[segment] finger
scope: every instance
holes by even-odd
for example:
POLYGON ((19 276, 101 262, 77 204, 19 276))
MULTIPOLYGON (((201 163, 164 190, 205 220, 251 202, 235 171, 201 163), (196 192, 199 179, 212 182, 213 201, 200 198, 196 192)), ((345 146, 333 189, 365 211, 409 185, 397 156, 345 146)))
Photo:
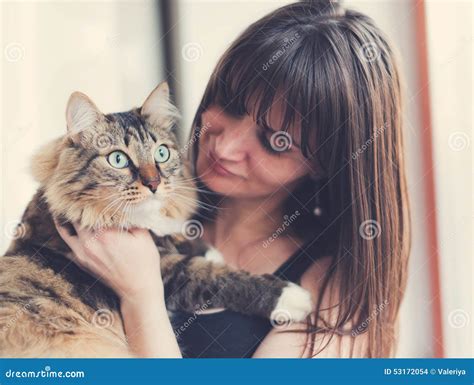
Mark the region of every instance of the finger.
POLYGON ((61 237, 77 257, 82 258, 85 256, 85 253, 81 242, 78 237, 79 236, 74 236, 70 235, 68 231, 62 226, 57 222, 55 220, 55 225, 57 230, 61 237))
POLYGON ((75 236, 71 235, 69 231, 55 220, 54 219, 55 226, 62 239, 68 244, 71 242, 74 242, 74 238, 78 238, 75 236))
POLYGON ((99 239, 102 243, 110 246, 113 245, 120 247, 120 245, 127 245, 129 241, 133 241, 134 236, 131 231, 122 231, 121 229, 113 228, 109 228, 107 229, 102 229, 99 234, 96 235, 97 239, 99 239))
POLYGON ((149 236, 149 230, 141 228, 133 228, 129 229, 129 231, 133 236, 138 237, 142 236, 143 237, 149 236))
POLYGON ((80 226, 79 224, 75 223, 73 223, 74 228, 77 234, 79 239, 83 242, 89 242, 94 239, 97 239, 100 235, 100 231, 96 232, 80 226))
POLYGON ((60 226, 67 231, 70 236, 74 236, 77 235, 77 234, 71 222, 66 221, 63 223, 62 223, 55 221, 56 225, 59 226, 60 226))

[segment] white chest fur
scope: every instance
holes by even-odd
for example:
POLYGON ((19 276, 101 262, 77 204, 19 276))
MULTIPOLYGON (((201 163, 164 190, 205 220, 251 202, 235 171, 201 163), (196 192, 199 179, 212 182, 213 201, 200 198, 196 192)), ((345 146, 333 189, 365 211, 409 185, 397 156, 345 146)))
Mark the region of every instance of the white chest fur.
POLYGON ((135 206, 133 211, 129 217, 130 226, 135 227, 146 228, 152 230, 156 235, 161 236, 171 234, 175 234, 181 232, 185 221, 185 219, 176 219, 165 216, 162 211, 163 203, 161 200, 155 199, 149 199, 135 206))

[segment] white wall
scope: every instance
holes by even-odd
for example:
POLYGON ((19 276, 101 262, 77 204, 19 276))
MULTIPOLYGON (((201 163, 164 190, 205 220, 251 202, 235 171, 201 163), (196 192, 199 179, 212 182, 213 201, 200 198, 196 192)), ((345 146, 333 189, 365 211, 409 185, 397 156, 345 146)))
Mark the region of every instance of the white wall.
POLYGON ((28 172, 29 159, 36 148, 50 139, 63 133, 65 129, 64 111, 67 100, 72 91, 79 90, 89 95, 104 112, 121 111, 141 104, 147 95, 163 77, 161 33, 156 2, 139 0, 132 2, 86 2, 82 1, 66 2, 0 2, 1 16, 0 38, 2 58, 0 62, 1 90, 0 98, 1 118, 1 222, 2 226, 0 252, 4 251, 10 241, 9 236, 13 223, 17 221, 35 189, 28 172))
POLYGON ((445 341, 445 356, 450 357, 473 357, 473 311, 472 296, 474 291, 472 284, 473 271, 472 224, 473 219, 472 200, 472 114, 473 108, 472 49, 474 40, 472 26, 472 2, 464 1, 427 1, 427 15, 429 74, 432 107, 433 139, 438 224, 442 300, 443 330, 445 341))
POLYGON ((177 54, 175 58, 177 65, 176 71, 180 97, 179 101, 183 117, 182 127, 185 139, 189 133, 193 117, 211 74, 219 58, 234 39, 249 25, 271 11, 293 1, 271 0, 259 0, 247 1, 225 0, 221 1, 205 0, 179 0, 174 2, 176 15, 175 32, 177 39, 174 43, 177 54))

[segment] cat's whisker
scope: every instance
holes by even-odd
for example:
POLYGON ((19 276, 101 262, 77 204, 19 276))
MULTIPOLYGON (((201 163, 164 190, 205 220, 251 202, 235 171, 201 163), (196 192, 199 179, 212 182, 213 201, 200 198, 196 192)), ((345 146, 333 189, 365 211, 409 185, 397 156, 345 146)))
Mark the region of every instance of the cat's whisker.
POLYGON ((86 191, 81 193, 84 195, 85 195, 89 196, 94 199, 95 202, 100 201, 98 202, 114 199, 121 196, 122 194, 122 192, 117 192, 109 195, 97 197, 95 194, 89 193, 86 191))
POLYGON ((188 185, 184 184, 182 185, 178 184, 174 184, 173 189, 180 189, 184 190, 195 191, 204 193, 208 193, 214 195, 221 195, 218 193, 214 192, 198 188, 190 187, 188 185))
POLYGON ((130 208, 128 220, 130 223, 130 220, 133 216, 134 214, 135 216, 134 211, 136 210, 136 206, 132 205, 130 208))
POLYGON ((171 198, 170 199, 176 206, 180 206, 186 209, 191 212, 193 212, 196 210, 196 206, 195 204, 191 204, 187 202, 183 201, 179 201, 175 199, 171 198))
POLYGON ((107 210, 108 210, 116 204, 122 200, 122 199, 123 198, 120 197, 116 198, 112 201, 108 203, 106 207, 101 211, 100 215, 105 214, 107 210))
POLYGON ((213 216, 209 216, 204 214, 206 213, 198 213, 197 217, 202 218, 202 220, 207 221, 214 223, 216 222, 216 218, 213 216))
POLYGON ((172 193, 168 194, 168 197, 177 197, 182 198, 182 199, 187 201, 188 202, 196 203, 197 205, 198 201, 197 200, 193 198, 183 194, 181 194, 177 191, 173 191, 172 193))
MULTIPOLYGON (((189 200, 193 202, 193 204, 199 207, 207 208, 213 210, 222 210, 223 208, 216 206, 212 204, 197 200, 192 199, 193 200, 189 200)), ((184 196, 184 197, 178 193, 173 194, 181 199, 191 199, 184 196)))
MULTIPOLYGON (((198 202, 200 201, 196 199, 188 196, 183 194, 186 194, 186 193, 188 190, 187 189, 177 188, 172 190, 171 194, 175 195, 184 196, 189 199, 194 201, 198 202), (180 189, 184 193, 182 194, 180 194, 180 193, 180 189)), ((206 204, 208 203, 204 202, 202 203, 206 203, 206 204)), ((192 188, 191 190, 193 190, 192 188)))
POLYGON ((130 219, 132 212, 134 208, 134 207, 133 203, 129 203, 129 204, 125 213, 124 222, 128 230, 129 227, 130 219))
POLYGON ((198 181, 202 179, 202 177, 207 175, 213 172, 213 170, 210 166, 206 171, 199 176, 195 177, 187 178, 183 180, 188 181, 198 181))
POLYGON ((195 181, 200 179, 200 177, 191 177, 189 178, 180 178, 180 180, 187 181, 195 181))
POLYGON ((127 203, 125 200, 123 203, 123 208, 122 206, 120 212, 118 215, 118 220, 114 221, 113 225, 114 225, 115 229, 116 228, 120 231, 121 229, 122 219, 124 211, 127 205, 127 203))
POLYGON ((196 207, 196 205, 185 201, 179 201, 175 198, 177 197, 169 197, 170 202, 171 201, 178 206, 182 206, 187 209, 191 211, 194 211, 196 207))
POLYGON ((135 206, 131 203, 130 202, 125 212, 124 220, 124 224, 126 224, 127 229, 129 228, 130 218, 132 214, 134 207, 135 206))
POLYGON ((204 176, 212 172, 212 168, 208 168, 204 173, 199 176, 197 176, 189 178, 185 178, 184 180, 189 181, 196 181, 202 179, 202 176, 204 176))
MULTIPOLYGON (((111 218, 113 218, 119 210, 123 210, 123 206, 126 205, 127 202, 124 200, 122 200, 118 206, 113 213, 112 212, 111 218)), ((122 212, 119 214, 121 215, 124 213, 122 212)), ((120 221, 120 220, 119 218, 119 223, 120 221)), ((120 218, 122 217, 118 217, 120 218)))
POLYGON ((182 195, 178 193, 174 193, 173 195, 169 197, 173 201, 178 204, 188 204, 188 208, 198 207, 211 211, 215 209, 219 209, 221 208, 206 203, 204 202, 197 201, 190 198, 182 195))
POLYGON ((98 221, 106 222, 105 221, 106 215, 108 211, 112 209, 115 205, 119 203, 121 199, 119 198, 118 198, 111 202, 103 209, 101 211, 98 215, 98 221))
POLYGON ((124 202, 124 200, 121 196, 110 203, 103 209, 99 215, 99 218, 106 224, 107 220, 106 214, 110 214, 108 213, 114 208, 114 212, 110 215, 110 218, 114 218, 113 217, 120 208, 124 202), (113 207, 117 205, 116 209, 113 207))
POLYGON ((125 204, 122 210, 122 211, 118 224, 119 230, 122 234, 124 231, 126 226, 127 220, 126 222, 127 214, 126 216, 128 208, 129 207, 131 203, 129 202, 125 202, 125 204))

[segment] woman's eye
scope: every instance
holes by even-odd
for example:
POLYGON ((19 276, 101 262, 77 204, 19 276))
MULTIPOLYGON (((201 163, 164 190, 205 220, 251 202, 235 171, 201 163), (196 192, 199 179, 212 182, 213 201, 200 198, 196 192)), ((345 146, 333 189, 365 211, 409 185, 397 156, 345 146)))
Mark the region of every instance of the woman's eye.
POLYGON ((166 145, 160 145, 156 150, 154 156, 156 162, 159 163, 163 163, 167 161, 170 157, 170 151, 166 145))
POLYGON ((129 163, 128 157, 127 156, 124 152, 120 151, 114 151, 108 155, 107 158, 108 161, 111 166, 118 169, 122 169, 128 167, 129 163))
POLYGON ((264 149, 269 153, 275 155, 279 155, 283 152, 272 146, 272 139, 268 137, 264 131, 259 131, 259 139, 264 149))
POLYGON ((274 149, 271 145, 270 141, 266 137, 262 137, 261 142, 265 150, 273 154, 280 153, 274 149))
POLYGON ((269 153, 273 155, 282 155, 290 151, 292 147, 292 142, 291 138, 289 134, 283 131, 278 131, 261 129, 258 133, 259 139, 264 149, 269 153))

